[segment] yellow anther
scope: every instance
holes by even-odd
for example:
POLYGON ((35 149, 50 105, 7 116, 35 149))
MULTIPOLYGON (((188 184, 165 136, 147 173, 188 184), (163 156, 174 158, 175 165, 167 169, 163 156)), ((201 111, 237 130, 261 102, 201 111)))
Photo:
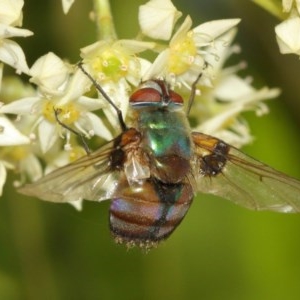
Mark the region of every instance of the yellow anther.
POLYGON ((58 111, 58 116, 60 121, 68 126, 78 120, 80 113, 79 109, 72 103, 68 103, 68 104, 62 106, 56 105, 51 101, 47 101, 44 106, 43 109, 43 114, 45 118, 49 121, 56 124, 56 120, 55 113, 54 109, 58 111))
POLYGON ((193 37, 192 32, 189 32, 184 38, 178 41, 170 47, 170 55, 168 63, 168 66, 169 72, 174 74, 179 75, 187 71, 190 67, 194 61, 194 59, 197 53, 197 48, 193 39, 193 37))

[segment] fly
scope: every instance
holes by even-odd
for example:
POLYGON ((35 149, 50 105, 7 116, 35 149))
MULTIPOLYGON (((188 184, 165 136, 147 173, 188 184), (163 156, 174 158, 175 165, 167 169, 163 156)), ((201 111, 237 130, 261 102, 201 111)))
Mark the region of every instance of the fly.
MULTIPOLYGON (((146 81, 131 95, 129 101, 132 124, 125 124, 122 113, 89 74, 80 66, 83 71, 93 82, 117 113, 122 131, 120 135, 99 149, 84 156, 72 163, 56 170, 33 183, 24 186, 19 191, 24 194, 49 201, 62 203, 82 200, 101 201, 110 199, 110 229, 115 241, 130 246, 135 245, 146 248, 150 248, 169 237, 185 216, 191 205, 195 194, 200 193, 214 194, 234 202, 249 209, 294 213, 300 212, 300 181, 290 177, 248 156, 232 146, 214 137, 201 133, 191 131, 186 114, 183 109, 183 98, 171 89, 166 81, 154 79, 146 81)), ((195 92, 194 84, 188 107, 190 108, 195 92)))

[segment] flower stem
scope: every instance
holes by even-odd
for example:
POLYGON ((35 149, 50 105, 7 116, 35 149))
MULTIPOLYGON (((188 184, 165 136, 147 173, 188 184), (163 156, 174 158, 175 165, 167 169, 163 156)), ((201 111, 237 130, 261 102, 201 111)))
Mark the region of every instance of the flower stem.
POLYGON ((109 0, 94 0, 94 9, 95 17, 94 19, 96 23, 98 31, 98 39, 101 40, 111 40, 116 39, 116 35, 115 28, 112 15, 111 12, 109 0))

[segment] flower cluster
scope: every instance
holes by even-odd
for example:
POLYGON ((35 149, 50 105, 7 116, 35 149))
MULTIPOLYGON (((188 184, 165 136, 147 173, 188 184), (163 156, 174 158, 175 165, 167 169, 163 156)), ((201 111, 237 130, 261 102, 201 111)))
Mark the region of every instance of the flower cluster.
MULTIPOLYGON (((252 139, 246 122, 239 114, 250 109, 256 111, 258 115, 266 112, 268 107, 261 101, 278 96, 278 90, 265 87, 258 90, 253 87, 250 81, 239 77, 237 73, 245 64, 225 67, 225 63, 229 56, 237 52, 239 48, 232 44, 239 19, 216 20, 193 27, 190 15, 179 24, 180 13, 170 0, 151 0, 145 4, 140 6, 138 18, 141 32, 138 39, 124 40, 104 32, 102 39, 81 49, 80 55, 83 68, 100 86, 126 117, 129 93, 142 81, 151 78, 164 78, 183 95, 187 98, 196 79, 201 73, 201 78, 197 84, 198 92, 190 115, 195 121, 195 129, 217 136, 237 146, 242 146, 252 139), (152 62, 143 55, 146 50, 155 54, 155 58, 152 62)), ((90 138, 95 135, 105 140, 111 140, 118 129, 118 120, 114 109, 94 87, 91 81, 76 64, 69 64, 51 52, 41 56, 29 69, 22 50, 11 38, 15 36, 27 37, 33 33, 15 26, 21 26, 23 0, 2 0, 0 4, 0 59, 3 63, 15 68, 17 73, 23 72, 28 75, 30 84, 24 84, 17 80, 3 79, 1 92, 0 123, 0 195, 6 179, 6 170, 11 169, 21 173, 19 185, 28 179, 35 180, 44 173, 70 162, 85 153, 75 135, 90 138), (13 86, 16 92, 12 94, 9 89, 13 86), (47 167, 42 171, 41 161, 47 167)), ((63 9, 66 14, 74 1, 63 0, 63 9)), ((109 14, 109 11, 96 11, 95 14, 109 14)), ((115 31, 110 28, 109 32, 115 31)))
POLYGON ((293 54, 300 55, 300 38, 299 34, 300 28, 300 0, 284 0, 280 1, 276 0, 252 0, 264 8, 269 12, 283 21, 275 27, 276 37, 280 52, 283 54, 293 54))

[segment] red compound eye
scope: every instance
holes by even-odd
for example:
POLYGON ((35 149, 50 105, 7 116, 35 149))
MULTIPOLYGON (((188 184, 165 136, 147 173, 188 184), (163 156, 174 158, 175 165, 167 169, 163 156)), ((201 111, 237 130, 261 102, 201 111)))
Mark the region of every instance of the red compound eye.
POLYGON ((149 104, 149 105, 157 103, 163 106, 167 105, 171 103, 183 105, 183 98, 177 93, 170 89, 168 85, 165 81, 161 80, 149 80, 144 83, 141 87, 132 94, 129 100, 131 104, 145 104, 143 105, 149 104))
POLYGON ((129 98, 130 103, 154 103, 161 102, 162 98, 162 95, 156 89, 152 88, 143 88, 134 92, 130 97, 130 100, 129 98))
POLYGON ((171 90, 169 90, 169 97, 171 102, 178 104, 183 104, 183 98, 177 93, 171 90))

